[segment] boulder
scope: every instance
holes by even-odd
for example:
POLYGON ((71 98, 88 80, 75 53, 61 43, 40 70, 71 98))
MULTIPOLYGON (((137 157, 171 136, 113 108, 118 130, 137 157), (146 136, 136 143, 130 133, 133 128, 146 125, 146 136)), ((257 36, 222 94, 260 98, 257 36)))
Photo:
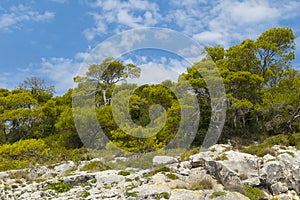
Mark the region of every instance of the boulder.
POLYGON ((153 166, 162 165, 162 164, 166 165, 176 163, 178 163, 178 160, 176 158, 169 156, 154 156, 153 159, 153 166))
POLYGON ((288 190, 288 188, 284 183, 278 182, 270 186, 270 189, 273 195, 278 195, 284 193, 286 193, 288 190))

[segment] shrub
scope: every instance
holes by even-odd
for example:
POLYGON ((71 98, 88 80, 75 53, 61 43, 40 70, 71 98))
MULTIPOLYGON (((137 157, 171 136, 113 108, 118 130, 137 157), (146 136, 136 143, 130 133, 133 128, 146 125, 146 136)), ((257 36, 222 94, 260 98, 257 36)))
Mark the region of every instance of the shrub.
POLYGON ((209 197, 211 199, 222 196, 226 196, 227 193, 225 192, 219 191, 215 191, 217 192, 213 192, 209 197))
POLYGON ((271 147, 275 145, 290 146, 295 146, 299 151, 300 149, 300 134, 289 134, 287 135, 281 134, 279 135, 273 136, 268 138, 263 141, 263 143, 257 145, 253 145, 248 147, 243 150, 244 153, 247 153, 259 156, 261 157, 267 154, 269 154, 275 156, 276 156, 276 153, 271 147))
POLYGON ((96 172, 99 171, 109 170, 110 168, 111 167, 107 166, 100 161, 93 161, 89 163, 80 169, 80 171, 96 172))
POLYGON ((48 189, 54 190, 59 193, 61 193, 69 191, 73 186, 69 184, 67 184, 63 182, 60 182, 56 183, 52 183, 48 185, 47 189, 50 190, 48 189))
POLYGON ((198 148, 194 148, 192 149, 191 149, 187 151, 180 155, 181 160, 189 160, 191 155, 193 155, 199 153, 201 150, 198 148))
POLYGON ((84 192, 80 195, 80 198, 86 198, 91 195, 90 194, 90 193, 86 191, 84 192))
POLYGON ((213 189, 213 184, 211 180, 207 179, 201 179, 203 180, 199 180, 199 181, 192 184, 190 188, 192 190, 198 190, 209 189, 213 189))
POLYGON ((126 171, 121 171, 117 174, 119 175, 126 176, 130 175, 130 172, 126 171))
POLYGON ((243 189, 246 196, 251 200, 256 200, 263 199, 265 196, 264 192, 262 191, 258 188, 249 186, 245 186, 243 189))
POLYGON ((179 179, 179 177, 177 175, 169 173, 169 174, 164 175, 169 179, 174 180, 179 179))
POLYGON ((228 160, 228 158, 226 154, 223 154, 215 158, 216 161, 221 161, 228 160))

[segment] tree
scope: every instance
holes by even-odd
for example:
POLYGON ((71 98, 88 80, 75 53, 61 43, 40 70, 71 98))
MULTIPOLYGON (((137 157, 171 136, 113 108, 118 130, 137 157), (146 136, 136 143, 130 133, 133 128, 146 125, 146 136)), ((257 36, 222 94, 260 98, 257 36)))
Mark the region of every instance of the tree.
POLYGON ((132 64, 127 64, 125 65, 121 62, 111 57, 108 57, 101 62, 103 63, 97 64, 93 64, 89 67, 87 72, 86 72, 85 76, 78 76, 74 78, 74 82, 80 83, 91 84, 95 86, 95 89, 92 90, 91 93, 102 93, 103 102, 104 106, 109 104, 109 99, 106 93, 111 89, 113 85, 128 78, 135 78, 139 77, 141 72, 140 68, 139 68, 132 64))
POLYGON ((55 92, 55 87, 52 85, 47 85, 45 80, 41 78, 37 77, 31 77, 26 79, 20 84, 20 88, 23 88, 30 91, 33 95, 38 101, 40 103, 44 103, 48 101, 52 97, 55 92))
POLYGON ((47 92, 53 95, 55 91, 55 87, 53 85, 49 86, 47 86, 45 80, 38 77, 32 77, 25 79, 20 85, 21 88, 24 88, 28 90, 31 90, 32 94, 35 94, 42 90, 43 91, 47 92))
MULTIPOLYGON (((259 120, 265 120, 267 110, 272 111, 271 104, 266 104, 266 97, 269 95, 272 99, 279 90, 274 90, 278 85, 282 79, 289 76, 291 66, 291 62, 294 58, 295 43, 294 41, 296 37, 290 28, 273 28, 264 32, 255 40, 246 39, 239 44, 229 47, 226 51, 222 46, 208 47, 204 48, 217 65, 225 84, 226 91, 228 102, 228 106, 226 125, 225 129, 228 129, 229 134, 236 132, 239 134, 254 133, 264 130, 263 121, 259 124, 259 120)), ((297 109, 294 110, 296 114, 297 109)))

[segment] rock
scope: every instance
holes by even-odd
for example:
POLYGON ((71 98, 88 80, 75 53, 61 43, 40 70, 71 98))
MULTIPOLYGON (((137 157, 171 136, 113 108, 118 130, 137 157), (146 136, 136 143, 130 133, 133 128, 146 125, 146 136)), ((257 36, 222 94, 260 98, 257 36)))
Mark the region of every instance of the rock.
POLYGON ((97 181, 97 187, 101 187, 108 186, 110 187, 114 185, 118 185, 120 183, 125 181, 125 177, 121 175, 118 175, 119 170, 106 170, 108 171, 97 172, 95 173, 95 177, 97 181))
POLYGON ((273 199, 284 200, 298 200, 300 199, 296 192, 294 191, 289 191, 285 194, 281 194, 277 196, 274 196, 273 199))
MULTIPOLYGON (((149 169, 141 170, 127 167, 126 171, 130 171, 130 175, 125 176, 119 175, 120 170, 111 170, 95 172, 80 171, 76 164, 70 161, 51 168, 44 166, 20 170, 13 170, 6 172, 0 172, 0 199, 34 200, 45 199, 63 200, 72 199, 83 199, 80 195, 84 195, 86 200, 100 199, 121 200, 140 200, 145 199, 152 200, 169 198, 174 200, 179 199, 222 200, 233 199, 249 199, 240 193, 231 191, 242 192, 242 188, 246 185, 254 187, 259 187, 266 195, 267 199, 294 200, 299 200, 300 186, 300 151, 292 147, 283 148, 279 146, 274 147, 277 153, 277 156, 266 155, 262 158, 247 154, 235 151, 231 151, 228 145, 216 145, 203 152, 191 156, 189 161, 179 162, 176 158, 168 156, 157 156, 153 158, 153 164, 157 165, 162 164, 166 164, 171 170, 171 172, 150 173, 154 169, 149 169), (70 190, 60 193, 54 190, 50 190, 46 187, 51 183, 56 183, 61 181, 73 186, 70 190), (73 174, 69 176, 65 175, 70 169, 75 170, 73 174), (205 186, 205 190, 200 190, 192 191, 191 188, 201 188, 205 186), (168 176, 172 174, 175 176, 168 176)), ((83 167, 94 160, 79 162, 78 166, 83 167)), ((101 159, 93 159, 96 161, 101 161, 101 159)))
POLYGON ((172 190, 170 198, 170 200, 186 200, 184 199, 193 200, 197 200, 201 199, 201 197, 203 193, 202 191, 194 191, 183 189, 174 189, 176 190, 172 190))
POLYGON ((219 181, 224 185, 226 189, 230 189, 236 191, 241 191, 243 186, 243 185, 237 173, 226 167, 222 162, 216 161, 208 161, 206 162, 205 163, 205 169, 219 181))
POLYGON ((9 177, 9 174, 6 172, 0 172, 0 179, 3 179, 9 177))
POLYGON ((153 159, 153 166, 161 165, 162 164, 166 165, 176 163, 178 163, 178 160, 176 158, 169 156, 154 156, 153 159))
POLYGON ((193 155, 190 158, 190 163, 192 167, 192 168, 203 167, 205 162, 205 161, 212 160, 214 159, 211 157, 215 156, 210 153, 212 152, 201 152, 201 153, 193 155))
POLYGON ((64 174, 70 169, 76 166, 74 162, 73 161, 69 161, 65 163, 54 167, 54 171, 60 174, 64 174))
POLYGON ((129 192, 135 193, 139 196, 135 199, 141 199, 139 200, 146 199, 156 199, 160 196, 167 193, 169 194, 171 193, 171 189, 168 187, 159 183, 157 184, 153 184, 143 185, 139 187, 135 188, 129 192))
POLYGON ((286 193, 288 191, 288 187, 286 187, 286 185, 280 182, 278 182, 270 186, 271 191, 273 195, 278 195, 284 193, 286 193))
POLYGON ((235 192, 223 191, 203 190, 193 191, 182 189, 176 189, 171 192, 171 195, 170 200, 180 200, 184 199, 195 200, 211 200, 209 199, 216 200, 226 200, 230 199, 231 200, 249 200, 249 198, 239 193, 235 192))
POLYGON ((78 175, 66 176, 68 177, 63 177, 62 180, 64 183, 69 184, 73 186, 76 186, 82 183, 86 183, 88 180, 95 179, 95 174, 76 174, 78 175))
POLYGON ((296 191, 300 194, 300 155, 299 151, 292 150, 290 149, 289 151, 285 151, 281 150, 280 152, 281 154, 277 157, 280 162, 283 163, 285 170, 285 175, 287 179, 287 182, 288 186, 296 191))
POLYGON ((271 161, 265 163, 261 171, 260 179, 268 185, 272 185, 278 182, 284 182, 286 181, 286 177, 284 173, 284 166, 278 161, 271 161))
POLYGON ((243 185, 248 185, 253 187, 261 185, 260 184, 260 179, 257 177, 251 177, 253 178, 249 178, 245 180, 242 180, 243 185))

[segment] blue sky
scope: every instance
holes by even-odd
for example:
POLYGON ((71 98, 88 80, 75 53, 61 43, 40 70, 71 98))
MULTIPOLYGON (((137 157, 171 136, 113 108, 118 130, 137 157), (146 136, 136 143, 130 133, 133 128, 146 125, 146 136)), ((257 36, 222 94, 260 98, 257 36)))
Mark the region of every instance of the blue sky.
MULTIPOLYGON (((69 88, 73 86, 72 77, 76 75, 81 64, 97 45, 112 36, 134 28, 149 27, 155 27, 168 28, 182 33, 198 42, 199 46, 220 44, 226 47, 239 43, 243 40, 249 38, 254 39, 264 31, 273 27, 291 27, 296 35, 300 37, 300 28, 299 24, 300 14, 300 1, 250 0, 245 1, 225 0, 210 1, 206 0, 186 0, 181 2, 176 0, 164 1, 151 1, 131 0, 127 1, 115 0, 29 0, 25 1, 17 0, 0 0, 0 87, 15 88, 26 78, 32 76, 40 76, 56 86, 57 94, 63 94, 69 88)), ((172 54, 149 51, 137 52, 134 59, 127 55, 123 56, 126 62, 130 61, 145 67, 144 80, 149 80, 153 77, 166 77, 170 72, 164 66, 169 65, 174 67, 173 71, 180 72, 187 64, 172 54)), ((300 41, 299 37, 296 41, 297 48, 294 66, 300 68, 300 41)))

